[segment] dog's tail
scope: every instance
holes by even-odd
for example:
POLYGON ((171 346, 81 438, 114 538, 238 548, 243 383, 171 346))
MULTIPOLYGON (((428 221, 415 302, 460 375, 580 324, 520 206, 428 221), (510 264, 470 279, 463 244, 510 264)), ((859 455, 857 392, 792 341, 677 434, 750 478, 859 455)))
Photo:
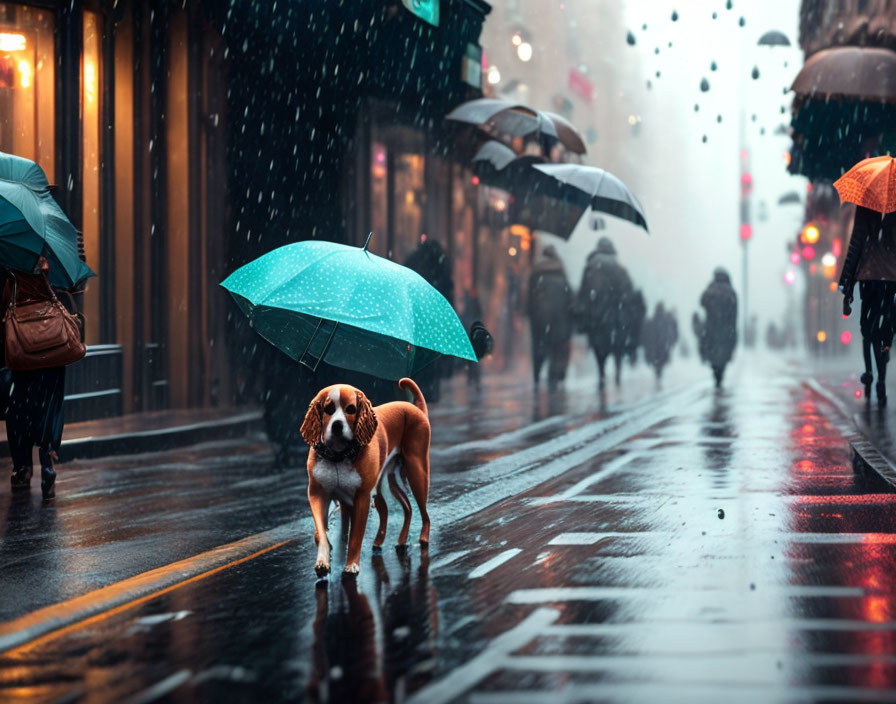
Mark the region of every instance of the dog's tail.
POLYGON ((411 378, 403 378, 397 383, 402 390, 410 391, 413 396, 413 404, 420 409, 424 414, 428 416, 428 411, 425 399, 417 384, 411 378))

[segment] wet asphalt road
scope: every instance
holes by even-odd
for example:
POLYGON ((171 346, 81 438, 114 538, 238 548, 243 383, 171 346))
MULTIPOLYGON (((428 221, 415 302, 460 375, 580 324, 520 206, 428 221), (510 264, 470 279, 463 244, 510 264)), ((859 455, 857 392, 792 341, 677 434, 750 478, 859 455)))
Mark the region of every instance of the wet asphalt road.
MULTIPOLYGON (((6 515, 0 552, 0 622, 33 625, 35 610, 79 598, 94 599, 158 567, 168 586, 96 611, 93 617, 8 648, 0 657, 0 701, 396 701, 435 702, 652 701, 896 701, 895 495, 853 473, 847 445, 827 403, 788 367, 744 364, 720 393, 711 388, 707 372, 683 364, 663 391, 642 373, 601 402, 590 379, 535 403, 524 384, 498 384, 472 396, 459 384, 433 412, 432 546, 372 555, 370 526, 359 579, 315 584, 303 471, 270 472, 268 450, 262 442, 224 443, 157 455, 69 465, 61 476, 56 506, 41 507, 38 492, 22 501, 0 494, 0 516, 6 515), (263 532, 266 547, 199 571, 165 567, 263 532)), ((344 555, 333 520, 334 566, 344 555)))

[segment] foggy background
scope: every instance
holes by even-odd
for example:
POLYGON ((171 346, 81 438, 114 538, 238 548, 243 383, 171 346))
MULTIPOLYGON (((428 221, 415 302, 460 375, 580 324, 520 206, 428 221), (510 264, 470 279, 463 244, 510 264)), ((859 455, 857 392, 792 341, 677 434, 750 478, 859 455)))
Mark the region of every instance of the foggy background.
POLYGON ((740 149, 747 148, 754 185, 752 204, 753 239, 749 242, 749 309, 758 315, 760 337, 771 319, 780 323, 788 296, 795 301, 801 283, 786 285, 787 246, 802 225, 801 205, 776 205, 780 194, 795 189, 805 198, 807 180, 786 173, 789 136, 775 131, 790 124, 791 82, 803 64, 798 43, 799 3, 795 0, 734 0, 728 10, 726 0, 634 0, 623 3, 612 0, 511 0, 495 4, 481 37, 488 61, 499 68, 501 77, 493 93, 552 111, 551 98, 566 82, 569 62, 578 62, 595 85, 593 101, 576 101, 571 120, 583 133, 597 130, 584 162, 610 170, 631 187, 646 209, 650 235, 627 223, 605 216, 606 230, 593 232, 584 220, 566 245, 552 237, 541 237, 541 244, 556 243, 573 285, 578 286, 586 257, 600 235, 610 236, 637 286, 643 288, 650 312, 659 299, 677 309, 679 322, 688 338, 688 320, 716 265, 727 268, 740 297, 743 291, 740 227, 740 149), (534 50, 530 62, 521 62, 508 40, 518 26, 524 26, 534 50), (772 28, 786 33, 791 47, 757 46, 758 37, 772 28), (700 91, 703 78, 709 82, 709 91, 700 91), (635 37, 633 46, 626 40, 629 32, 635 37))

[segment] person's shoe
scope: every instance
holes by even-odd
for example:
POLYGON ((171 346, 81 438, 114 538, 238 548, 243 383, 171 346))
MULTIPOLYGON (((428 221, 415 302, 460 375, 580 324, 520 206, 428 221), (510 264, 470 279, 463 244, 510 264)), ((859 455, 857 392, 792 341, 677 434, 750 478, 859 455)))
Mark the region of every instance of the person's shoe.
POLYGON ((860 380, 864 387, 864 392, 867 399, 871 399, 871 387, 873 380, 873 375, 869 372, 866 371, 861 375, 860 380))
POLYGON ((45 467, 47 466, 41 468, 41 485, 42 495, 44 500, 55 498, 55 485, 56 473, 53 467, 45 467))
POLYGON ((30 465, 26 467, 21 467, 14 470, 11 476, 11 489, 13 492, 30 490, 30 484, 33 473, 33 469, 30 465))
POLYGON ((886 406, 887 400, 886 390, 886 386, 884 382, 878 382, 876 385, 877 394, 878 398, 878 402, 880 406, 886 406))

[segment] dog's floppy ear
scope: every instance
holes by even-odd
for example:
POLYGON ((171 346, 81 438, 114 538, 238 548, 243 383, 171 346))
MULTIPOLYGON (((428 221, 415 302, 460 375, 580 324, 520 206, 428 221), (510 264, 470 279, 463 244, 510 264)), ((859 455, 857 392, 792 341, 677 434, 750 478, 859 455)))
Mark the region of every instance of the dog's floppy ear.
POLYGON ((312 447, 321 441, 322 430, 321 421, 322 413, 319 400, 320 393, 311 402, 300 430, 301 435, 307 444, 312 447))
POLYGON ((355 438, 361 446, 365 446, 369 444, 373 437, 377 428, 378 420, 372 406, 364 393, 357 390, 356 402, 358 407, 358 413, 354 431, 355 438))

